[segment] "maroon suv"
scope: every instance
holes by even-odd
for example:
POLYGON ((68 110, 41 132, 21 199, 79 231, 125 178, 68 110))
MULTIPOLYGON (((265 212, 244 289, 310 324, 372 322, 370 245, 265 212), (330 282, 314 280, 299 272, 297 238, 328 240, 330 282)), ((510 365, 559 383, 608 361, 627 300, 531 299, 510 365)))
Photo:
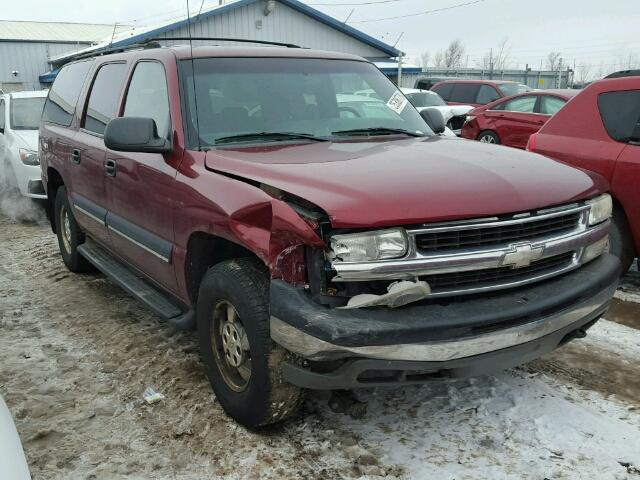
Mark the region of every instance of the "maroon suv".
POLYGON ((442 137, 443 118, 427 113, 423 117, 372 63, 356 56, 294 48, 142 48, 77 61, 62 68, 48 95, 40 133, 40 151, 49 215, 66 266, 77 273, 94 265, 176 327, 197 327, 203 360, 218 401, 230 415, 248 427, 276 422, 296 411, 304 389, 337 389, 416 383, 501 369, 536 358, 584 332, 604 313, 616 287, 620 262, 606 251, 611 205, 604 179, 534 154, 442 137), (351 92, 371 88, 381 100, 354 104, 351 92))

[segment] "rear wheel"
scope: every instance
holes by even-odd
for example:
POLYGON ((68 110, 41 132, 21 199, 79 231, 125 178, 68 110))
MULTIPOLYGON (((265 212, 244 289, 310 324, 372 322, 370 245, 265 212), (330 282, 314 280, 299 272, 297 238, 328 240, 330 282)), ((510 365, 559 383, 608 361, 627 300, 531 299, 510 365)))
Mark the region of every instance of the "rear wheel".
POLYGON ((636 255, 632 237, 624 211, 621 208, 617 207, 614 209, 610 234, 610 251, 620 259, 622 266, 622 274, 625 274, 629 269, 636 255))
POLYGON ((481 142, 481 143, 500 144, 500 139, 496 133, 492 131, 483 131, 478 135, 477 140, 481 142))
POLYGON ((218 400, 228 415, 247 427, 255 427, 275 423, 295 413, 302 399, 302 389, 283 381, 280 365, 290 354, 271 340, 269 322, 269 281, 263 266, 253 259, 242 258, 223 262, 214 266, 205 274, 200 287, 197 305, 198 334, 201 352, 210 382, 218 400))
POLYGON ((85 240, 85 236, 78 225, 73 215, 68 200, 66 187, 63 186, 58 189, 56 194, 54 215, 55 225, 61 255, 65 264, 70 271, 77 273, 82 273, 94 270, 91 265, 85 258, 81 256, 77 249, 85 240))

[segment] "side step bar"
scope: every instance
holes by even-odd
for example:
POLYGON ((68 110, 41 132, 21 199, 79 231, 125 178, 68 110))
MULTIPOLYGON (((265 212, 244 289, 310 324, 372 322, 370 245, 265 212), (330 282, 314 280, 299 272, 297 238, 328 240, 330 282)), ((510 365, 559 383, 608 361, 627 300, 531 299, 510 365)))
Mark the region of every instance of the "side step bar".
POLYGON ((173 299, 150 284, 101 247, 88 238, 85 243, 78 247, 79 253, 98 269, 129 293, 155 312, 163 319, 167 321, 177 328, 186 330, 195 328, 195 313, 193 309, 185 311, 173 299))

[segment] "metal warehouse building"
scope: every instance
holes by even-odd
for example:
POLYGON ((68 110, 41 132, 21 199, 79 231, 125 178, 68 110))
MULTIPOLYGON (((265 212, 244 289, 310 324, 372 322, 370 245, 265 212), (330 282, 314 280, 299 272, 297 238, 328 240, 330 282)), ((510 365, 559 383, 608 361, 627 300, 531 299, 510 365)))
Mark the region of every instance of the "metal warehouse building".
MULTIPOLYGON (((113 39, 109 38, 101 44, 85 49, 85 53, 111 47, 123 47, 142 42, 150 38, 168 39, 189 36, 189 30, 192 37, 211 37, 234 38, 269 41, 293 44, 308 48, 338 51, 362 56, 369 59, 382 61, 397 57, 402 54, 399 50, 378 40, 296 0, 236 0, 238 1, 217 6, 192 17, 190 27, 188 20, 182 20, 171 23, 137 28, 119 32, 113 39)), ((72 60, 77 54, 54 57, 50 63, 54 73, 56 68, 72 60)), ((184 40, 172 42, 168 41, 162 44, 186 44, 184 40)), ((194 46, 213 42, 203 42, 193 41, 194 46)))
POLYGON ((109 36, 113 30, 113 25, 105 25, 70 23, 11 21, 0 20, 0 89, 6 92, 22 90, 37 90, 46 85, 48 79, 43 77, 44 83, 40 82, 40 75, 49 70, 51 59, 83 49, 109 36))

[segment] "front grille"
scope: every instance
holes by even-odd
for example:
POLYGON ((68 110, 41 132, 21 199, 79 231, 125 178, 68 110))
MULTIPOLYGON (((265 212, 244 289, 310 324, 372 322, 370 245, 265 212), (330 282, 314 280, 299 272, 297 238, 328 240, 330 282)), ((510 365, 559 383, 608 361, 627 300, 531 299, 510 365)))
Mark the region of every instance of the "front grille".
POLYGON ((580 220, 581 212, 573 212, 568 214, 537 220, 533 220, 520 223, 497 225, 459 230, 451 230, 420 233, 416 235, 416 247, 422 253, 482 247, 489 247, 513 243, 520 241, 532 241, 550 235, 558 236, 576 229, 580 220))
POLYGON ((568 252, 563 254, 539 260, 526 267, 515 269, 508 267, 503 267, 472 271, 440 274, 426 276, 420 279, 428 282, 433 292, 437 294, 439 289, 449 291, 459 289, 480 288, 487 285, 511 284, 558 271, 569 266, 573 262, 574 252, 568 252))

